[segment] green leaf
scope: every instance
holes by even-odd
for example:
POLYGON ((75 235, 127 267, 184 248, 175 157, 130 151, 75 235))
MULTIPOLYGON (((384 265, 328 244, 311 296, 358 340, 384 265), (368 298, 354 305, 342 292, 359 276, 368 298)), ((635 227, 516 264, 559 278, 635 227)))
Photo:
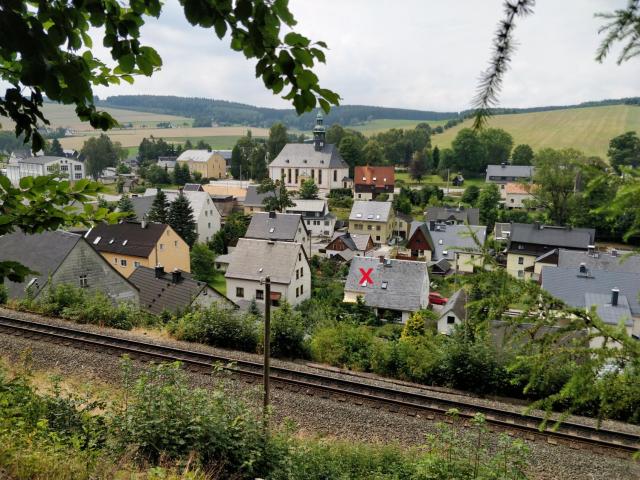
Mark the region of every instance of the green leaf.
POLYGON ((129 53, 129 54, 124 55, 118 59, 118 65, 120 69, 123 73, 130 73, 133 71, 135 64, 135 60, 136 60, 134 55, 129 53))
POLYGON ((0 174, 0 185, 5 191, 9 191, 11 188, 11 183, 8 177, 4 175, 0 174))
POLYGON ((20 188, 23 189, 28 189, 32 187, 33 185, 33 177, 29 176, 20 179, 19 184, 20 188))
POLYGON ((310 40, 302 35, 295 32, 291 32, 284 36, 284 41, 287 45, 294 46, 299 46, 306 47, 310 44, 310 40))

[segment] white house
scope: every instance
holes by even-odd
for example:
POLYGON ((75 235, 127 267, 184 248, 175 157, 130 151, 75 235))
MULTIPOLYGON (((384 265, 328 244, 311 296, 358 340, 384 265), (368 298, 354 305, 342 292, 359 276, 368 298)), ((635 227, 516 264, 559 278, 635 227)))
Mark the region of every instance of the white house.
POLYGON ((331 189, 349 188, 352 182, 349 176, 349 167, 340 154, 336 144, 325 144, 325 130, 322 115, 318 114, 314 131, 314 144, 299 143, 287 144, 273 161, 269 165, 269 175, 272 180, 279 181, 283 178, 287 188, 297 190, 305 179, 313 179, 320 192, 327 194, 331 189))
POLYGON ((14 158, 7 166, 7 175, 14 186, 18 185, 21 178, 29 176, 35 177, 53 174, 59 174, 60 178, 65 178, 73 181, 82 179, 86 177, 85 166, 83 162, 75 158, 60 157, 54 156, 36 156, 38 157, 14 158))
POLYGON ((269 300, 272 306, 278 307, 284 299, 291 305, 296 305, 310 297, 311 283, 311 274, 308 258, 300 243, 240 238, 236 247, 229 255, 229 263, 225 274, 228 298, 242 308, 246 308, 253 300, 262 305, 269 300), (271 281, 271 295, 269 299, 265 298, 265 287, 263 280, 268 276, 271 281))
POLYGON ((460 289, 451 296, 441 312, 437 324, 437 329, 439 333, 449 335, 453 332, 455 325, 459 325, 466 321, 466 311, 467 295, 465 289, 460 289))
POLYGON ((308 256, 310 253, 310 248, 311 236, 302 219, 301 215, 297 214, 270 212, 255 212, 245 234, 245 238, 300 243, 303 247, 308 256))
POLYGON ((329 210, 326 200, 320 199, 310 200, 302 199, 294 200, 295 205, 286 209, 287 213, 293 213, 301 215, 306 226, 312 236, 317 237, 332 237, 335 228, 336 218, 329 210))
MULTIPOLYGON (((210 241, 215 234, 221 229, 221 215, 210 196, 207 192, 197 191, 183 191, 193 210, 194 220, 196 221, 198 238, 197 241, 204 243, 210 241)), ((151 208, 157 189, 147 189, 142 197, 135 197, 131 199, 133 203, 137 218, 141 221, 151 208)), ((173 201, 180 193, 176 190, 163 190, 166 195, 169 202, 173 201)))

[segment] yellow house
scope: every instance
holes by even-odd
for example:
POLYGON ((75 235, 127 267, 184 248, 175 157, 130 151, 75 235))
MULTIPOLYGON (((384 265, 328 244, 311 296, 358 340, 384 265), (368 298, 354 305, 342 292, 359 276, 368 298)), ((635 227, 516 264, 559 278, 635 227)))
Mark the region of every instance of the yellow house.
POLYGON ((216 179, 221 179, 226 177, 226 163, 224 158, 218 151, 204 150, 185 150, 177 159, 177 163, 181 165, 187 165, 191 173, 200 172, 203 178, 216 179))
POLYGON ((167 271, 173 271, 177 269, 186 272, 190 272, 189 246, 170 226, 164 224, 141 222, 124 222, 117 224, 98 224, 86 233, 85 238, 90 245, 97 251, 122 275, 128 278, 139 265, 151 268, 160 265, 167 271))
POLYGON ((349 233, 354 234, 366 234, 370 235, 375 244, 380 244, 387 243, 391 238, 394 228, 395 216, 392 207, 392 202, 362 201, 355 200, 349 218, 349 233))

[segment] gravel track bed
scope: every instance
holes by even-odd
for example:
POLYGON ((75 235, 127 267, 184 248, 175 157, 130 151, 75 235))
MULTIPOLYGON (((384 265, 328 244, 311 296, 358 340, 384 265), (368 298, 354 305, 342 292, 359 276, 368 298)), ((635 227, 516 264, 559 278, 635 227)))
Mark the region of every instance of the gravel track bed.
MULTIPOLYGON (((463 398, 467 402, 480 406, 501 408, 518 413, 522 413, 526 405, 523 400, 515 399, 512 402, 481 397, 467 392, 437 387, 430 387, 398 380, 388 379, 372 374, 356 372, 351 372, 328 366, 319 368, 305 363, 290 361, 285 361, 272 358, 271 365, 304 372, 317 373, 339 379, 354 380, 356 378, 364 384, 391 388, 410 393, 426 394, 434 397, 448 400, 459 401, 463 398)), ((13 316, 20 319, 33 320, 54 325, 64 326, 99 334, 105 334, 127 339, 142 341, 153 344, 175 347, 232 358, 238 360, 262 362, 262 356, 250 353, 213 347, 197 343, 181 341, 165 337, 161 337, 159 332, 137 330, 129 331, 100 327, 93 325, 78 324, 64 320, 30 313, 22 312, 0 307, 0 315, 13 316)), ((603 421, 600 427, 614 430, 640 435, 640 426, 614 421, 603 421)), ((568 421, 588 426, 597 426, 597 421, 591 418, 579 416, 569 416, 568 421)), ((531 414, 542 416, 545 412, 534 409, 531 414)))
MULTIPOLYGON (((374 408, 359 406, 273 388, 274 422, 279 423, 286 419, 297 422, 299 435, 362 440, 370 442, 395 442, 405 445, 419 445, 423 443, 424 436, 435 431, 435 423, 419 416, 414 417, 374 408)), ((45 370, 89 380, 93 379, 116 384, 120 381, 119 359, 117 355, 106 354, 4 334, 0 334, 0 354, 9 361, 16 362, 24 350, 29 349, 33 368, 37 370, 45 370)), ((559 446, 526 442, 531 447, 529 476, 537 480, 567 480, 582 479, 628 480, 640 478, 640 465, 626 461, 559 446)), ((238 396, 258 410, 261 404, 260 385, 250 384, 227 375, 217 376, 194 373, 188 373, 194 386, 210 387, 221 384, 230 395, 238 396)), ((497 438, 496 434, 486 434, 489 445, 495 445, 497 438)))

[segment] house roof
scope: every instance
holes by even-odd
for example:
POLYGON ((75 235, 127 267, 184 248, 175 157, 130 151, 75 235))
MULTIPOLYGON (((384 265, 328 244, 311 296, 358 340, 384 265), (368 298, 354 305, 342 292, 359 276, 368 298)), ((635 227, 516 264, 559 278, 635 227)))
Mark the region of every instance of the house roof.
POLYGON ((81 239, 82 235, 61 231, 47 231, 37 234, 28 235, 21 232, 16 232, 0 236, 0 261, 16 261, 38 273, 27 277, 23 283, 17 283, 5 280, 10 298, 20 298, 24 296, 26 287, 32 279, 39 278, 38 282, 32 286, 35 294, 46 285, 49 276, 55 272, 63 261, 81 239))
POLYGON ((195 279, 188 273, 180 271, 180 281, 172 282, 172 272, 163 272, 157 279, 155 269, 142 266, 138 266, 129 278, 130 282, 139 289, 141 307, 154 314, 161 314, 164 310, 174 313, 191 305, 194 299, 204 291, 217 299, 226 303, 231 301, 222 294, 211 288, 205 283, 195 279))
MULTIPOLYGON (((601 294, 610 298, 612 288, 618 288, 621 296, 626 296, 632 315, 640 315, 640 304, 638 298, 640 291, 640 273, 613 272, 602 270, 587 270, 587 274, 581 274, 578 267, 563 267, 543 266, 541 273, 541 286, 552 295, 562 300, 569 305, 582 308, 586 307, 586 301, 585 294, 601 294)), ((593 299, 598 297, 589 297, 593 299)))
POLYGON ((413 221, 410 225, 410 231, 408 239, 411 240, 415 233, 419 230, 422 234, 426 241, 432 252, 435 248, 434 242, 430 234, 426 223, 418 221, 413 221))
POLYGON ((287 207, 287 212, 319 212, 324 213, 327 209, 327 204, 326 200, 318 199, 297 199, 293 200, 294 206, 292 207, 287 207))
POLYGON ((245 236, 247 238, 275 240, 287 241, 290 242, 294 240, 300 228, 305 228, 300 214, 294 214, 271 212, 258 212, 253 215, 245 236))
POLYGON ((640 273, 640 255, 626 255, 622 252, 618 252, 614 255, 610 252, 597 252, 591 253, 584 251, 580 251, 563 249, 559 249, 558 262, 557 267, 578 267, 583 262, 587 268, 592 269, 604 270, 614 272, 640 273))
POLYGON ((471 250, 478 251, 478 246, 469 232, 469 228, 474 232, 480 244, 484 244, 486 236, 486 227, 474 225, 435 225, 433 229, 429 229, 429 233, 431 237, 434 247, 432 254, 432 260, 438 260, 444 258, 450 260, 455 260, 455 252, 471 250))
POLYGON ((534 166, 514 165, 504 164, 506 165, 488 165, 486 172, 486 180, 489 181, 491 177, 503 177, 501 176, 509 177, 532 178, 535 170, 534 166))
POLYGON ((458 319, 463 320, 466 318, 466 306, 468 299, 467 294, 465 290, 461 288, 454 293, 448 300, 448 301, 444 307, 440 316, 441 318, 446 315, 450 312, 454 313, 458 319))
POLYGON ((339 238, 340 238, 348 249, 352 250, 367 251, 367 247, 371 239, 371 235, 361 235, 351 234, 348 232, 334 232, 333 236, 330 243, 339 238))
POLYGON ((168 227, 168 225, 148 222, 143 229, 141 222, 124 222, 117 224, 110 224, 100 223, 95 226, 85 234, 85 238, 94 249, 100 252, 104 252, 127 255, 146 258, 150 255, 160 238, 168 227))
POLYGON ((425 212, 425 220, 428 221, 442 221, 441 222, 454 220, 460 222, 465 222, 471 225, 479 225, 479 208, 469 208, 462 206, 458 207, 428 207, 425 212))
POLYGON ((440 260, 428 263, 433 268, 431 269, 435 268, 441 272, 445 274, 451 270, 451 264, 445 259, 440 259, 440 260))
POLYGON ((354 181, 355 185, 374 185, 378 188, 382 188, 388 185, 395 185, 395 172, 393 166, 370 166, 356 166, 354 173, 354 181))
POLYGON ((262 207, 265 206, 263 202, 264 198, 276 196, 273 191, 262 193, 258 193, 258 185, 248 185, 244 202, 244 206, 262 207))
POLYGON ((204 191, 201 184, 195 183, 186 183, 183 188, 184 193, 185 192, 190 191, 204 191))
POLYGON ((227 182, 221 181, 213 181, 208 184, 203 185, 203 190, 211 195, 231 195, 236 198, 244 200, 246 196, 247 192, 247 186, 240 185, 236 184, 232 184, 227 182))
POLYGON ((302 168, 306 167, 315 168, 348 168, 348 166, 341 156, 336 146, 332 144, 325 144, 323 150, 316 151, 314 144, 290 143, 285 145, 276 158, 270 163, 269 167, 291 167, 302 168))
POLYGON ((428 295, 428 274, 426 262, 421 262, 387 259, 382 263, 379 258, 367 257, 353 257, 344 289, 362 296, 365 304, 371 307, 413 312, 421 309, 428 295), (373 269, 369 276, 373 283, 360 284, 362 276, 361 269, 365 271, 373 269))
POLYGON ((356 200, 353 204, 349 218, 350 221, 354 220, 386 223, 388 221, 392 208, 392 202, 388 202, 366 201, 356 200))
POLYGON ((306 258, 302 245, 295 242, 271 241, 258 239, 240 238, 237 245, 231 253, 229 265, 225 274, 225 278, 233 278, 257 281, 269 275, 272 282, 283 284, 290 284, 299 253, 306 258))
POLYGON ((233 211, 235 207, 235 201, 217 201, 215 198, 211 197, 212 202, 215 207, 218 211, 221 217, 224 218, 228 217, 233 211))
POLYGON ((22 163, 39 164, 43 165, 47 164, 51 162, 56 162, 62 160, 71 160, 80 161, 76 158, 70 158, 62 156, 49 156, 46 155, 42 156, 19 158, 16 163, 22 163))
POLYGON ((577 248, 586 250, 595 240, 595 229, 591 228, 575 228, 569 227, 549 226, 537 224, 512 223, 510 238, 511 242, 527 243, 555 247, 577 248))
POLYGON ((396 211, 396 218, 404 221, 409 224, 413 221, 413 217, 411 215, 403 213, 398 211, 397 213, 396 211))
POLYGON ((216 151, 206 150, 197 150, 193 149, 191 150, 186 150, 178 156, 177 161, 191 161, 205 163, 215 154, 217 153, 216 151))
POLYGON ((505 184, 505 190, 506 194, 530 195, 533 189, 534 185, 525 184, 513 182, 505 184))
POLYGON ((494 235, 496 239, 502 239, 507 238, 505 234, 506 232, 510 232, 511 224, 509 223, 502 223, 496 222, 494 228, 494 235))
POLYGON ((611 302, 611 294, 585 293, 585 307, 590 310, 592 307, 596 307, 596 312, 603 322, 613 325, 617 325, 622 321, 627 326, 633 326, 633 321, 632 314, 628 300, 625 295, 619 294, 617 306, 613 306, 611 302))

